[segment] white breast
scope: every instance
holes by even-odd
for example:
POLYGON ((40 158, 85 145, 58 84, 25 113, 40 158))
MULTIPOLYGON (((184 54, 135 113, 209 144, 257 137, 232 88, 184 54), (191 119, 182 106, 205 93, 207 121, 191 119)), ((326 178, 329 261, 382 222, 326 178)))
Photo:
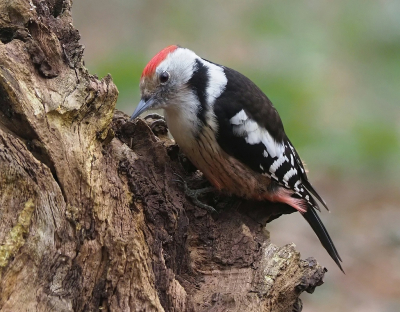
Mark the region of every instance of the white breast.
POLYGON ((194 95, 191 90, 186 90, 186 92, 182 92, 182 97, 170 101, 170 102, 165 110, 165 116, 169 130, 177 144, 186 152, 194 143, 198 127, 197 111, 199 106, 197 103, 197 99, 194 95))

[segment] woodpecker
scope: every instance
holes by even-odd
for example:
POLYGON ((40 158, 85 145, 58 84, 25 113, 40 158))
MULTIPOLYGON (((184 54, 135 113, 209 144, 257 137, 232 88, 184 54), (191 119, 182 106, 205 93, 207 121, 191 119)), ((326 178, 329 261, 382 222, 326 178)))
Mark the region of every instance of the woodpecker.
POLYGON ((308 222, 331 257, 342 271, 341 259, 325 227, 316 212, 319 208, 318 202, 328 209, 326 204, 310 183, 300 157, 285 133, 281 119, 277 111, 267 96, 249 79, 235 70, 209 61, 200 57, 190 50, 176 45, 171 45, 162 50, 151 59, 142 72, 140 83, 141 100, 131 118, 133 120, 146 110, 155 109, 164 109, 165 119, 171 134, 184 153, 205 176, 216 189, 248 199, 285 203, 299 211, 308 222))

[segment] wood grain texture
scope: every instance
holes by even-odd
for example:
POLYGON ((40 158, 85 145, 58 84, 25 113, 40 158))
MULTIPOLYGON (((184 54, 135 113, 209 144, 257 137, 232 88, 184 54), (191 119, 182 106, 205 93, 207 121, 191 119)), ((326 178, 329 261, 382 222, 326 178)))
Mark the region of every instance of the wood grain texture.
POLYGON ((322 281, 325 271, 314 259, 301 260, 293 245, 278 247, 271 243, 264 224, 282 214, 292 212, 283 206, 267 203, 244 202, 221 195, 211 194, 203 199, 220 210, 219 215, 213 216, 187 202, 179 183, 173 182, 177 173, 189 180, 194 187, 207 183, 190 165, 164 131, 156 136, 144 121, 130 122, 125 114, 114 110, 118 92, 109 75, 101 80, 89 74, 83 64, 83 48, 79 42, 79 32, 73 28, 70 12, 71 1, 8 0, 0 2, 0 287, 0 311, 301 311, 299 296, 302 291, 312 292, 322 281))

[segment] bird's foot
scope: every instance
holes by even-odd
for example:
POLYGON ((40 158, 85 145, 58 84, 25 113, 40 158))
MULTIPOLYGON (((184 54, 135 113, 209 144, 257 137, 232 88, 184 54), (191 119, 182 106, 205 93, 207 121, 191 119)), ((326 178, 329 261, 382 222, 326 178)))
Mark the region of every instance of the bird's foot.
POLYGON ((151 129, 153 133, 157 135, 160 134, 167 134, 168 130, 168 127, 164 117, 156 113, 151 113, 153 114, 146 115, 144 118, 148 125, 151 129))
POLYGON ((143 118, 146 120, 152 118, 150 119, 156 120, 160 120, 160 119, 165 121, 165 117, 159 114, 155 113, 152 113, 147 115, 143 118))
POLYGON ((189 188, 186 181, 179 175, 175 173, 173 174, 179 178, 175 180, 173 180, 173 182, 177 182, 182 184, 184 189, 185 195, 191 199, 192 203, 198 207, 206 210, 210 212, 211 213, 217 213, 217 212, 213 207, 206 204, 205 204, 198 199, 198 196, 207 193, 215 191, 216 190, 212 187, 207 187, 195 190, 189 188))

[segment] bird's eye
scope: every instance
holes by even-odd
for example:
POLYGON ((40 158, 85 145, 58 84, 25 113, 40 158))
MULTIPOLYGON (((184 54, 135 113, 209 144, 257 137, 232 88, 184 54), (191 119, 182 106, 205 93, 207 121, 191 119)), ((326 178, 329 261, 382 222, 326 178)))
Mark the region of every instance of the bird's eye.
POLYGON ((165 84, 169 79, 170 78, 170 74, 166 71, 163 71, 159 76, 159 80, 161 84, 165 84))

